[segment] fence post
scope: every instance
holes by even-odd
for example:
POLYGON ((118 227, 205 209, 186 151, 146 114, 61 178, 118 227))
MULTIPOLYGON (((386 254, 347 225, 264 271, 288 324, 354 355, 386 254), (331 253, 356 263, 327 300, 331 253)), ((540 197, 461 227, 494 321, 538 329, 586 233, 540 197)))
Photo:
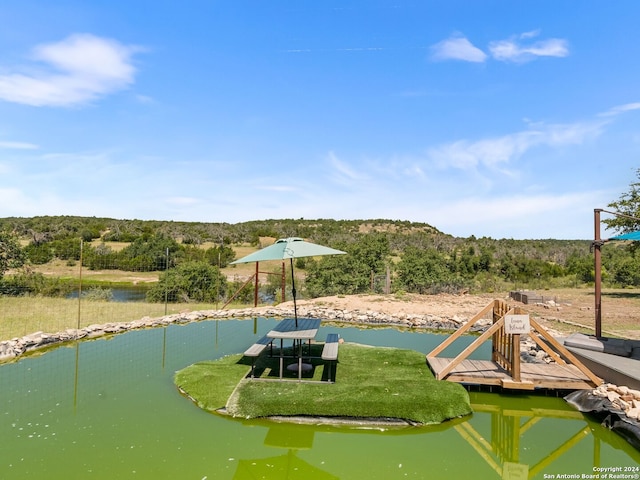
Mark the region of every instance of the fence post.
MULTIPOLYGON (((165 281, 165 287, 164 310, 164 314, 166 317, 168 310, 168 281, 165 281)), ((169 249, 167 246, 166 251, 165 274, 168 270, 169 266, 169 249)))
POLYGON ((385 294, 390 294, 391 290, 391 280, 390 269, 388 265, 387 265, 386 269, 385 288, 385 294))
POLYGON ((78 304, 77 325, 77 329, 80 330, 81 320, 81 305, 82 283, 82 279, 83 257, 83 240, 84 239, 80 238, 80 259, 79 263, 80 263, 79 273, 78 294, 78 304))

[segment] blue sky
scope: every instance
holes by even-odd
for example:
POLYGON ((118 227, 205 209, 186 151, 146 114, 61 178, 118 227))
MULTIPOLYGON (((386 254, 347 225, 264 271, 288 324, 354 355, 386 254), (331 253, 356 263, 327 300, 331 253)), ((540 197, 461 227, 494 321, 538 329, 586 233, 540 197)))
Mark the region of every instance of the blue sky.
POLYGON ((330 1, 273 0, 237 1, 4 0, 0 8, 0 216, 72 215, 184 221, 227 222, 280 218, 387 219, 427 222, 444 232, 460 237, 593 239, 593 209, 602 208, 628 190, 640 165, 640 1, 561 1, 406 0, 330 1))

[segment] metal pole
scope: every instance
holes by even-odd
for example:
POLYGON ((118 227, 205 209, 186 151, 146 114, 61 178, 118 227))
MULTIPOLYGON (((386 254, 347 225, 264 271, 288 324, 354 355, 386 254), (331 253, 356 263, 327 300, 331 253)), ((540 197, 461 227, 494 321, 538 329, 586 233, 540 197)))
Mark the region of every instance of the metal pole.
POLYGON ((217 280, 216 301, 216 310, 218 309, 218 305, 220 293, 220 284, 222 272, 221 271, 221 258, 222 242, 218 248, 218 271, 217 280))
POLYGON ((286 276, 285 263, 283 260, 282 264, 281 283, 281 303, 285 303, 286 291, 286 276))
POLYGON ((602 320, 601 264, 601 248, 604 242, 601 238, 600 225, 600 214, 603 212, 617 216, 634 220, 640 223, 640 218, 616 212, 600 209, 594 209, 594 240, 593 244, 594 256, 594 283, 595 289, 594 293, 595 299, 595 336, 599 338, 602 336, 601 324, 602 320))
POLYGON ((294 307, 294 311, 295 325, 297 329, 298 323, 297 311, 296 298, 296 293, 295 284, 294 271, 293 258, 291 258, 290 261, 291 272, 292 288, 292 292, 294 307))
POLYGON ((594 293, 595 299, 595 336, 599 338, 602 336, 601 327, 601 313, 602 315, 601 306, 601 248, 602 244, 600 236, 600 217, 601 209, 594 209, 594 277, 595 289, 594 293))
POLYGON ((255 280, 254 293, 254 308, 257 307, 258 303, 258 299, 259 279, 259 262, 256 262, 255 280))
POLYGON ((82 289, 82 285, 83 251, 83 240, 81 237, 80 242, 80 263, 79 273, 78 296, 78 304, 77 325, 77 329, 80 330, 81 320, 81 305, 82 289))
MULTIPOLYGON (((164 315, 166 316, 168 312, 168 282, 169 284, 168 279, 166 279, 165 288, 164 309, 164 315)), ((169 248, 166 248, 166 260, 165 271, 165 275, 166 277, 169 267, 169 248)))

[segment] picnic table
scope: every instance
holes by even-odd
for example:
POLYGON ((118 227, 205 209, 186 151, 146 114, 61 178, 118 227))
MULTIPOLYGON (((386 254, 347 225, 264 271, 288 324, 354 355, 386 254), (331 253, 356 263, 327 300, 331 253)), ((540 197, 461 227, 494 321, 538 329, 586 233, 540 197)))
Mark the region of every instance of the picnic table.
POLYGON ((275 340, 280 339, 280 345, 279 374, 282 381, 283 375, 284 360, 283 351, 283 344, 284 340, 292 340, 294 347, 298 346, 298 363, 297 367, 298 373, 298 379, 302 380, 303 362, 303 355, 302 346, 305 341, 309 342, 316 337, 321 321, 320 319, 305 318, 301 319, 285 319, 279 322, 276 327, 267 333, 265 337, 275 340))

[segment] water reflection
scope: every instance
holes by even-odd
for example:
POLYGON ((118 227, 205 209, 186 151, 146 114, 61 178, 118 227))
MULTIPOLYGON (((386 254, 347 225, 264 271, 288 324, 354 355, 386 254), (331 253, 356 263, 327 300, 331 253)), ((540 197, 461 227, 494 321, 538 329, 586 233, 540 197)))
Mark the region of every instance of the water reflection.
MULTIPOLYGON (((594 466, 622 466, 640 464, 640 455, 621 438, 590 421, 558 398, 472 393, 474 415, 436 426, 387 430, 305 425, 284 425, 262 420, 245 421, 206 413, 178 394, 172 380, 174 372, 198 361, 214 359, 241 351, 272 328, 276 321, 262 318, 244 321, 212 321, 140 331, 59 347, 42 354, 0 366, 0 470, 2 478, 136 478, 151 479, 174 478, 296 478, 299 473, 307 478, 544 478, 544 474, 591 474, 594 466)), ((442 336, 391 329, 358 329, 346 326, 339 331, 345 341, 410 348, 426 353, 442 341, 442 336)))
POLYGON ((566 404, 558 404, 556 399, 540 398, 518 395, 513 396, 480 394, 471 393, 472 407, 476 415, 488 416, 489 429, 488 439, 475 428, 472 421, 455 426, 456 431, 472 446, 478 456, 484 460, 501 478, 550 478, 559 471, 555 464, 564 456, 568 457, 577 452, 582 464, 574 467, 576 474, 593 472, 594 467, 602 466, 601 441, 608 441, 623 447, 634 461, 640 460, 640 455, 628 445, 624 447, 619 438, 614 437, 608 432, 591 422, 579 412, 572 409, 566 404))
MULTIPOLYGON (((146 301, 146 296, 149 289, 148 287, 140 285, 129 287, 124 286, 112 287, 98 287, 101 289, 110 291, 111 296, 109 301, 118 302, 142 302, 146 301)), ((68 294, 66 298, 77 299, 79 294, 78 290, 75 290, 68 294)), ((87 287, 84 292, 85 295, 90 292, 92 287, 87 287)))
POLYGON ((325 479, 329 480, 340 478, 313 465, 298 457, 297 451, 311 449, 315 432, 310 429, 301 429, 294 425, 282 424, 275 424, 268 429, 264 444, 285 450, 283 454, 266 458, 250 459, 240 459, 233 480, 243 480, 260 478, 311 479, 325 479))

